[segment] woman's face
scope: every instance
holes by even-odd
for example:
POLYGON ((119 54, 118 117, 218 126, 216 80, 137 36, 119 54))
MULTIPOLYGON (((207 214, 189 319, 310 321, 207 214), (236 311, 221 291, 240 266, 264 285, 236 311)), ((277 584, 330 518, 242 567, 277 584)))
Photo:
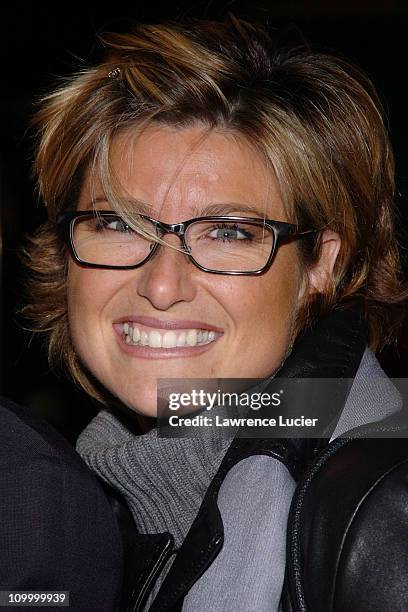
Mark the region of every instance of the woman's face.
MULTIPOLYGON (((82 361, 100 382, 127 406, 144 415, 156 415, 157 378, 262 378, 274 372, 284 359, 290 345, 294 317, 303 291, 302 275, 295 242, 279 247, 270 270, 259 276, 232 276, 211 274, 200 270, 181 252, 162 246, 153 258, 141 267, 133 270, 86 269, 70 262, 68 280, 69 320, 74 346, 82 361), (167 348, 151 347, 169 331, 174 331, 177 339, 189 337, 192 344, 196 334, 193 330, 206 330, 208 343, 167 348), (149 342, 145 347, 126 342, 126 325, 139 330, 149 342)), ((208 207, 217 205, 220 214, 254 216, 287 221, 276 178, 245 140, 231 133, 212 131, 206 135, 200 126, 180 129, 156 126, 148 128, 140 137, 121 136, 115 143, 112 160, 125 194, 149 207, 149 216, 170 224, 211 213, 208 207)), ((92 209, 91 185, 86 177, 78 205, 79 210, 92 209)), ((110 210, 101 187, 97 184, 94 196, 99 199, 96 208, 110 210)), ((179 238, 167 234, 165 241, 180 247, 179 238)), ((174 336, 167 334, 170 344, 174 344, 174 336)))

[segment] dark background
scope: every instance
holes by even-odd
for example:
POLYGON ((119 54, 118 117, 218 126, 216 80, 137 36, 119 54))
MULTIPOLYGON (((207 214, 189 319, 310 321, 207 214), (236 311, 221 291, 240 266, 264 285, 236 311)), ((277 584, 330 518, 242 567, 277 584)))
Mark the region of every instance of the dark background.
MULTIPOLYGON (((61 375, 57 377, 49 371, 41 341, 24 329, 24 322, 17 312, 22 303, 22 284, 23 272, 18 257, 18 251, 24 241, 24 235, 46 218, 42 207, 33 194, 34 186, 30 179, 32 144, 28 124, 34 109, 34 101, 51 88, 58 78, 72 72, 82 65, 97 61, 100 50, 95 34, 105 31, 125 31, 133 24, 144 21, 155 22, 182 17, 221 18, 229 11, 243 18, 254 18, 280 30, 289 30, 289 37, 300 37, 300 31, 309 42, 321 49, 339 51, 361 66, 370 76, 378 88, 387 112, 391 136, 397 161, 398 204, 399 214, 398 229, 405 269, 407 269, 407 229, 408 224, 407 199, 407 106, 406 79, 408 2, 385 0, 348 1, 344 2, 316 0, 288 2, 267 0, 255 2, 224 1, 212 2, 132 2, 130 6, 117 2, 105 9, 97 5, 54 4, 52 9, 41 4, 15 2, 3 11, 1 39, 1 159, 0 193, 3 277, 2 282, 2 320, 1 385, 3 394, 34 409, 49 420, 71 440, 93 415, 96 408, 61 375)), ((398 347, 385 350, 380 356, 380 361, 389 375, 397 377, 408 376, 408 331, 405 325, 398 347)))

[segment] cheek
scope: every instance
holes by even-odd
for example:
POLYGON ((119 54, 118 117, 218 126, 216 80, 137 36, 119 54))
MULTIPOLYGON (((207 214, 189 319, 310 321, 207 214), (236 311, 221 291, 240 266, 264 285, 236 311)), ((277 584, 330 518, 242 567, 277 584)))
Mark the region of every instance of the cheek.
POLYGON ((95 348, 95 344, 102 342, 102 327, 101 323, 104 311, 111 298, 115 293, 115 288, 112 284, 111 277, 100 270, 83 269, 71 264, 68 275, 68 315, 71 334, 75 348, 81 356, 88 352, 87 347, 91 345, 95 348))
MULTIPOLYGON (((94 293, 94 283, 89 270, 82 270, 71 267, 68 276, 68 314, 70 323, 71 331, 81 325, 81 322, 88 318, 93 309, 96 305, 95 300, 91 298, 94 293)), ((96 301, 99 292, 97 290, 96 295, 96 301)))
POLYGON ((251 315, 249 323, 255 328, 288 328, 296 313, 302 284, 300 268, 296 252, 292 245, 284 245, 278 252, 270 269, 262 276, 247 279, 254 282, 242 288, 242 298, 241 302, 243 314, 251 315))
POLYGON ((236 299, 237 292, 233 298, 229 297, 231 310, 236 324, 237 338, 241 348, 241 360, 250 364, 254 377, 268 375, 273 368, 279 367, 291 346, 295 319, 301 287, 301 276, 297 258, 293 254, 291 250, 286 251, 282 251, 281 256, 276 258, 272 266, 267 273, 258 277, 246 277, 240 288, 240 299, 236 299))
POLYGON ((76 351, 83 361, 86 361, 83 350, 86 345, 87 331, 89 328, 90 306, 94 303, 90 298, 90 291, 91 283, 85 282, 87 274, 82 274, 83 270, 79 269, 71 265, 68 274, 68 317, 72 342, 76 351))
POLYGON ((78 314, 80 319, 84 317, 104 315, 103 313, 120 288, 122 283, 121 279, 119 274, 114 275, 110 270, 96 270, 84 268, 71 264, 68 273, 68 306, 70 315, 78 314))

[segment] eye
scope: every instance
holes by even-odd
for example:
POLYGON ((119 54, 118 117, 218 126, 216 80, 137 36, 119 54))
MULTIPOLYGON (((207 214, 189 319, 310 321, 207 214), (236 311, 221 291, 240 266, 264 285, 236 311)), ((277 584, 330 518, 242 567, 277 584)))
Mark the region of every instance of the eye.
POLYGON ((107 230, 124 233, 129 233, 133 232, 132 228, 120 217, 100 217, 97 219, 96 228, 98 230, 107 230))
POLYGON ((213 228, 209 234, 209 237, 215 240, 227 241, 229 242, 234 241, 247 240, 251 240, 253 237, 252 233, 248 231, 248 229, 244 227, 239 227, 238 224, 232 224, 222 223, 213 228))

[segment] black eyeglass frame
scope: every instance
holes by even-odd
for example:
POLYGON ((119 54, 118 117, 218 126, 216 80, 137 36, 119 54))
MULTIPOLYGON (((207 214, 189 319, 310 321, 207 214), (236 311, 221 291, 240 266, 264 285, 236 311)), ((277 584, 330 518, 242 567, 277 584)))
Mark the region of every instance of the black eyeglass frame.
MULTIPOLYGON (((180 238, 186 255, 197 268, 208 273, 227 275, 259 275, 265 272, 271 265, 277 249, 282 242, 289 239, 295 239, 319 232, 319 229, 307 229, 300 226, 275 220, 252 217, 232 216, 206 216, 198 217, 174 224, 167 224, 142 214, 139 217, 148 221, 161 233, 158 234, 160 238, 167 234, 175 234, 180 238), (265 265, 258 270, 250 271, 220 271, 205 267, 199 264, 191 254, 190 249, 185 240, 185 233, 189 226, 197 222, 205 221, 234 222, 248 222, 252 224, 266 226, 273 232, 274 240, 270 255, 265 265)), ((153 241, 150 253, 140 262, 136 264, 121 266, 108 265, 86 262, 79 257, 75 249, 73 235, 74 222, 77 218, 94 217, 121 217, 116 211, 96 210, 90 211, 65 211, 58 214, 56 222, 62 233, 64 239, 75 262, 83 267, 101 269, 124 270, 136 269, 149 261, 157 252, 161 244, 153 241)))

